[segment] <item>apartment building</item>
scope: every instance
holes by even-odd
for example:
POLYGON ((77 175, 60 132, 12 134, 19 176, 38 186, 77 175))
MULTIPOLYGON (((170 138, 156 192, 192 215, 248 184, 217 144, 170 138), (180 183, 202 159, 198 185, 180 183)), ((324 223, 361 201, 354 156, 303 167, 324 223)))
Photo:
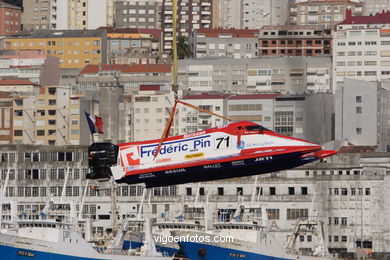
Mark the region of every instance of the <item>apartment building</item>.
POLYGON ((116 64, 118 65, 88 65, 82 69, 77 79, 78 88, 82 91, 98 89, 99 87, 106 86, 123 86, 125 95, 134 91, 138 91, 142 85, 156 85, 161 87, 161 89, 170 89, 172 80, 171 71, 171 64, 146 64, 122 65, 116 64))
MULTIPOLYGON (((176 31, 178 36, 185 36, 189 37, 191 32, 195 29, 206 28, 213 28, 213 4, 216 0, 198 0, 194 1, 184 0, 177 0, 177 25, 176 31)), ((167 0, 163 2, 162 15, 163 43, 163 50, 166 52, 170 52, 172 48, 173 35, 172 20, 172 0, 167 0)))
POLYGON ((36 84, 45 85, 59 85, 59 59, 55 57, 46 55, 37 50, 23 50, 17 51, 11 50, 9 51, 1 51, 0 56, 0 77, 5 78, 9 78, 25 79, 30 81, 36 84))
POLYGON ((53 56, 59 59, 61 69, 80 69, 89 64, 106 64, 107 56, 107 43, 106 32, 103 30, 73 30, 51 31, 37 31, 25 32, 6 38, 4 48, 7 50, 19 50, 34 49, 39 50, 44 54, 53 56))
POLYGON ((287 14, 288 0, 256 0, 258 1, 248 0, 237 1, 231 0, 220 0, 220 26, 224 28, 249 29, 258 29, 264 26, 275 25, 284 25, 287 21, 287 14))
POLYGON ((360 0, 358 1, 364 3, 364 15, 367 16, 374 15, 377 13, 381 13, 379 12, 390 10, 390 2, 387 0, 360 0))
MULTIPOLYGON (((167 121, 174 103, 174 94, 170 91, 163 91, 157 86, 141 86, 140 90, 131 97, 132 110, 131 117, 131 141, 139 141, 159 139, 163 133, 167 121)), ((176 117, 171 130, 171 135, 177 135, 178 131, 177 126, 178 118, 176 117)))
POLYGON ((378 151, 390 151, 390 116, 388 112, 390 108, 390 81, 386 80, 379 82, 370 82, 355 79, 345 78, 344 82, 339 84, 336 93, 336 105, 337 109, 335 115, 335 136, 337 141, 342 142, 348 142, 354 145, 369 146, 377 146, 378 151))
POLYGON ((161 52, 162 44, 162 31, 159 29, 148 29, 128 28, 124 29, 104 28, 107 32, 107 59, 109 64, 154 64, 162 62, 161 52))
POLYGON ((204 28, 194 30, 191 35, 191 40, 193 56, 194 59, 205 57, 219 57, 248 58, 252 58, 258 56, 258 40, 259 30, 239 29, 225 29, 221 28, 209 29, 204 28))
MULTIPOLYGON (((178 127, 181 134, 189 133, 199 131, 218 126, 221 126, 227 123, 227 120, 222 119, 207 113, 202 112, 185 106, 179 105, 179 125, 178 127)), ((214 113, 222 116, 227 117, 227 101, 231 95, 228 94, 199 93, 195 94, 191 94, 185 95, 182 98, 183 101, 199 107, 214 113)))
POLYGON ((145 1, 131 0, 116 0, 115 3, 115 11, 116 9, 115 26, 117 28, 142 28, 157 29, 161 29, 162 12, 163 0, 149 0, 145 1))
POLYGON ((256 91, 261 92, 299 93, 310 92, 327 92, 331 90, 331 60, 329 56, 299 57, 284 57, 270 56, 268 57, 260 57, 252 59, 216 58, 212 59, 184 60, 179 60, 179 70, 178 81, 182 89, 186 89, 194 91, 212 91, 229 92, 243 94, 256 91))
MULTIPOLYGON (((80 144, 80 99, 81 95, 71 95, 71 88, 62 87, 58 86, 42 87, 35 85, 29 92, 21 91, 13 98, 13 107, 14 111, 13 120, 14 127, 13 136, 13 142, 17 144, 57 145, 67 145, 71 144, 75 145, 80 144)), ((4 84, 1 80, 0 84, 4 84)))
POLYGON ((23 0, 23 7, 22 20, 23 30, 27 31, 34 30, 71 30, 92 29, 96 29, 101 26, 114 26, 114 0, 81 0, 77 1, 69 0, 63 0, 59 1, 53 0, 23 0))
POLYGON ((302 2, 293 2, 289 3, 288 8, 288 24, 295 25, 326 25, 330 28, 334 25, 341 22, 345 19, 345 14, 347 9, 352 11, 355 16, 363 15, 364 11, 364 3, 355 2, 350 0, 344 0, 340 1, 332 0, 309 0, 302 2))
POLYGON ((326 26, 322 25, 283 25, 279 26, 266 26, 262 28, 259 35, 258 54, 260 56, 276 55, 299 56, 314 56, 328 54, 332 54, 332 30, 326 26))
POLYGON ((334 32, 333 59, 334 74, 333 91, 335 91, 338 84, 344 82, 345 77, 368 81, 378 81, 390 78, 390 54, 388 46, 390 45, 390 35, 388 27, 390 23, 390 13, 385 11, 374 16, 352 16, 351 12, 347 10, 347 16, 344 21, 337 25, 337 31, 334 32))
POLYGON ((0 144, 8 144, 12 143, 13 139, 13 98, 10 92, 0 92, 0 144))
POLYGON ((0 2, 0 35, 11 35, 16 33, 20 31, 21 29, 21 8, 18 6, 10 4, 4 2, 0 2))

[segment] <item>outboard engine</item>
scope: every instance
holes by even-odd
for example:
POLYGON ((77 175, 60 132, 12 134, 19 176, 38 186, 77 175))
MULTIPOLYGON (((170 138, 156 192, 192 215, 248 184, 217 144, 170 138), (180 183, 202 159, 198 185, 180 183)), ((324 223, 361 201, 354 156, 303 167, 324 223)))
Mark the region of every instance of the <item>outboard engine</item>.
POLYGON ((88 173, 86 176, 87 179, 109 179, 112 175, 110 169, 111 166, 117 164, 118 150, 119 150, 118 146, 108 142, 104 142, 100 143, 94 143, 88 147, 88 161, 89 167, 92 172, 88 173))

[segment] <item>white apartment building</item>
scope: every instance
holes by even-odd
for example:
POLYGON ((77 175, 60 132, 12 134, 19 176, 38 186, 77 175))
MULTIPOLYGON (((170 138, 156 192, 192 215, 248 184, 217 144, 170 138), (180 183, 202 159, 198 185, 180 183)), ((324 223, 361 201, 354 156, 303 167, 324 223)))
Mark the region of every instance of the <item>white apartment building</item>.
POLYGON ((378 14, 374 16, 361 16, 352 17, 350 12, 347 12, 347 18, 341 24, 337 25, 337 29, 334 33, 333 56, 334 77, 333 84, 333 91, 336 91, 338 83, 343 83, 345 77, 353 78, 368 81, 378 81, 390 78, 390 52, 389 48, 390 44, 390 13, 378 14))

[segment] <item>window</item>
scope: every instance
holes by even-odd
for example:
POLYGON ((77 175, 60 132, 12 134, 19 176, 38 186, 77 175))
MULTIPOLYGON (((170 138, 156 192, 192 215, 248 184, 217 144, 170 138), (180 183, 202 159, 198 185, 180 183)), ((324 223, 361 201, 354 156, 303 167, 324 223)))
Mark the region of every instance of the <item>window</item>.
POLYGON ((339 225, 339 218, 338 217, 334 217, 334 225, 339 225))
POLYGON ((276 187, 269 187, 269 195, 276 195, 276 187))
POLYGON ((23 130, 14 130, 14 136, 23 136, 23 130))
POLYGON ((362 134, 362 128, 356 128, 356 134, 362 134))
POLYGON ((341 241, 343 242, 347 242, 347 236, 341 236, 341 241))
POLYGON ((44 136, 45 134, 45 130, 37 130, 37 136, 44 136))
POLYGON ((186 195, 188 196, 192 196, 192 188, 190 187, 186 187, 186 195))
POLYGON ((308 215, 308 209, 287 209, 287 220, 291 220, 302 219, 307 219, 308 215))
POLYGON ((218 187, 218 194, 219 196, 223 196, 224 194, 224 188, 222 187, 218 187))
POLYGON ((288 187, 288 194, 290 195, 294 195, 295 194, 295 190, 294 187, 288 187))
POLYGON ((346 188, 341 188, 341 195, 345 195, 344 196, 348 195, 348 189, 346 188))
POLYGON ((341 225, 343 226, 347 226, 347 218, 346 217, 342 217, 341 220, 341 225))
POLYGON ((266 209, 269 221, 270 220, 275 220, 279 219, 280 210, 278 209, 266 209))
POLYGON ((361 114, 362 112, 362 107, 356 107, 356 112, 357 114, 361 114))
POLYGON ((365 195, 370 195, 370 188, 366 188, 365 191, 365 195))
POLYGON ((308 188, 306 187, 301 187, 301 194, 304 195, 308 195, 308 188))
POLYGON ((236 192, 237 190, 237 195, 243 195, 243 187, 237 187, 236 192))
POLYGON ((362 96, 356 96, 356 103, 362 103, 362 96))
POLYGON ((338 188, 334 188, 334 195, 339 195, 339 189, 338 188))

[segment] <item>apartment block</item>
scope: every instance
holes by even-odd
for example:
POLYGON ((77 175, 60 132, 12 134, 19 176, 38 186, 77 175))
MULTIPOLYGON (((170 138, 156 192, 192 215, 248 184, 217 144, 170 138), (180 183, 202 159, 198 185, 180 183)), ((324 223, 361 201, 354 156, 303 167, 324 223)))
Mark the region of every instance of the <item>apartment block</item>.
POLYGON ((13 142, 17 144, 57 145, 75 145, 80 144, 80 96, 71 94, 71 89, 57 86, 51 86, 49 87, 36 87, 32 93, 22 93, 14 98, 14 114, 13 116, 14 122, 13 142))
POLYGON ((116 16, 115 19, 115 28, 138 28, 161 29, 161 25, 162 13, 163 0, 149 0, 145 1, 131 0, 116 0, 115 3, 116 16))
MULTIPOLYGON (((227 120, 222 119, 207 113, 203 112, 181 105, 179 105, 179 129, 181 134, 189 133, 199 131, 218 126, 221 126, 227 123, 227 120)), ((230 96, 229 94, 198 93, 196 94, 190 94, 183 96, 182 100, 193 105, 197 106, 201 108, 222 116, 227 117, 227 101, 230 96)))
POLYGON ((184 60, 179 60, 179 85, 184 89, 195 91, 218 91, 222 92, 244 94, 257 91, 262 92, 298 93, 313 92, 327 92, 331 90, 331 59, 329 56, 299 57, 282 57, 270 56, 268 57, 260 57, 252 59, 216 58, 212 59, 184 60))
POLYGON ((89 65, 84 68, 77 77, 78 87, 80 91, 92 90, 104 86, 123 86, 125 95, 135 91, 139 91, 141 85, 152 85, 159 86, 163 89, 170 89, 172 80, 171 72, 172 66, 169 64, 138 64, 134 65, 89 65))
POLYGON ((22 18, 23 30, 29 31, 32 30, 71 30, 92 29, 96 29, 101 26, 114 26, 114 0, 81 0, 77 1, 69 0, 63 0, 59 1, 53 0, 24 0, 22 18))
POLYGON ((161 52, 162 44, 162 31, 159 29, 122 29, 106 28, 107 34, 107 48, 108 64, 154 64, 162 62, 161 52))
POLYGON ((390 10, 390 2, 387 0, 360 0, 359 2, 365 3, 364 4, 364 15, 367 16, 374 15, 383 11, 387 11, 390 10))
POLYGON ((332 30, 326 26, 322 25, 284 25, 280 26, 266 26, 262 28, 259 35, 258 54, 260 56, 276 55, 299 56, 314 56, 328 54, 332 54, 332 30))
POLYGON ((0 92, 0 144, 8 144, 12 143, 13 139, 13 98, 11 93, 9 92, 0 92))
POLYGON ((249 0, 236 1, 232 0, 220 0, 220 26, 224 28, 249 29, 258 29, 264 26, 275 25, 284 25, 287 21, 287 14, 288 0, 255 0, 257 1, 249 0))
POLYGON ((352 11, 355 16, 363 15, 364 11, 364 3, 355 2, 350 0, 344 0, 340 1, 332 0, 310 0, 302 2, 293 2, 289 3, 288 8, 288 24, 295 25, 323 25, 332 26, 339 23, 345 19, 345 14, 347 9, 352 11))
POLYGON ((61 69, 79 69, 88 64, 105 64, 107 59, 107 43, 106 32, 103 30, 65 30, 61 31, 37 31, 25 32, 9 37, 5 40, 5 50, 17 50, 35 49, 39 50, 44 54, 53 56, 59 59, 61 69))
POLYGON ((239 29, 224 29, 220 28, 210 29, 202 28, 204 29, 197 29, 192 32, 191 40, 193 56, 195 59, 205 57, 222 57, 245 58, 253 58, 258 56, 258 40, 259 30, 239 29))
POLYGON ((334 32, 334 40, 333 61, 334 73, 333 90, 335 91, 338 84, 343 82, 345 77, 368 81, 376 81, 390 78, 390 54, 389 50, 390 40, 390 32, 388 28, 390 21, 390 12, 385 12, 372 16, 352 16, 351 12, 347 10, 347 17, 343 22, 337 25, 337 31, 334 32))
MULTIPOLYGON (((132 141, 142 141, 146 140, 159 139, 163 133, 167 121, 174 103, 174 96, 172 92, 168 91, 161 91, 158 86, 141 86, 140 90, 132 96, 132 104, 131 127, 132 131, 131 138, 132 141)), ((171 130, 171 135, 177 135, 178 133, 177 127, 178 123, 178 118, 176 117, 171 130)))
POLYGON ((20 31, 21 29, 21 8, 18 6, 10 4, 4 2, 0 2, 0 35, 11 35, 16 33, 20 31))
POLYGON ((346 78, 343 83, 339 83, 336 93, 336 109, 335 120, 336 140, 340 142, 348 142, 354 145, 369 146, 377 146, 379 151, 390 151, 390 116, 388 112, 390 109, 390 81, 386 80, 381 82, 369 82, 362 80, 352 79, 346 78))
MULTIPOLYGON (((176 31, 178 36, 185 36, 189 37, 191 32, 195 29, 206 28, 213 28, 213 0, 199 0, 195 1, 183 0, 177 0, 177 26, 176 31)), ((163 44, 163 50, 166 52, 170 52, 172 48, 173 34, 174 29, 172 27, 172 0, 167 0, 163 2, 162 14, 163 44)))

